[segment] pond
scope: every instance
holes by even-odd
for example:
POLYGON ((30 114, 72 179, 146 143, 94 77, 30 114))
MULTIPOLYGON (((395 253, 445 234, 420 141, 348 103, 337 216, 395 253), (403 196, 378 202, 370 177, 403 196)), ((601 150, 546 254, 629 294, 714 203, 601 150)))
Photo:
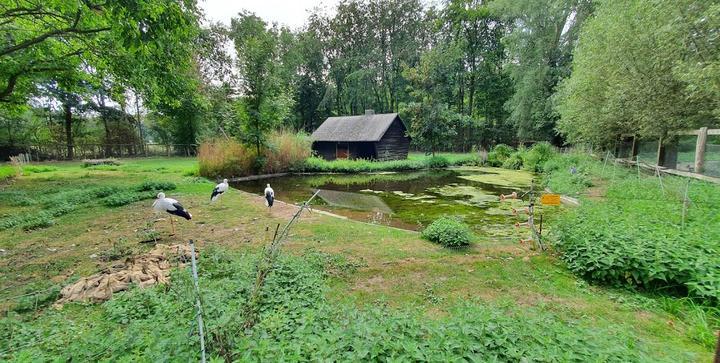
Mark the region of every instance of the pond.
POLYGON ((308 199, 316 189, 320 189, 319 196, 312 202, 312 207, 361 221, 387 225, 408 230, 419 230, 442 215, 459 216, 479 235, 499 237, 514 234, 514 223, 521 219, 513 215, 512 208, 519 208, 527 204, 519 200, 500 202, 499 194, 509 194, 515 191, 521 194, 530 188, 533 174, 523 171, 516 171, 497 168, 462 167, 449 169, 408 172, 360 174, 326 174, 296 175, 233 183, 234 188, 260 195, 268 182, 272 185, 278 199, 286 202, 299 203, 308 199))

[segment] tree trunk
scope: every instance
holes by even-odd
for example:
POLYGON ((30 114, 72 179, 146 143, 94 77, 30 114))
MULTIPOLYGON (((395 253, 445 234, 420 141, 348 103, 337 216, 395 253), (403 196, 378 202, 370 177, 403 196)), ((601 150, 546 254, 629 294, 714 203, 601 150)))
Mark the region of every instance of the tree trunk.
POLYGON ((72 110, 70 105, 66 103, 64 105, 65 131, 66 135, 67 155, 67 160, 72 160, 74 157, 73 139, 72 128, 72 110))
POLYGON ((145 145, 143 130, 141 119, 139 103, 139 96, 136 92, 135 94, 135 98, 136 116, 136 121, 139 133, 140 143, 140 147, 144 156, 147 156, 145 145))
POLYGON ((105 95, 101 91, 100 98, 100 106, 102 107, 101 118, 103 122, 105 134, 104 150, 103 157, 108 157, 108 155, 111 155, 110 141, 111 139, 110 131, 107 118, 107 114, 105 106, 106 106, 105 101, 105 95))

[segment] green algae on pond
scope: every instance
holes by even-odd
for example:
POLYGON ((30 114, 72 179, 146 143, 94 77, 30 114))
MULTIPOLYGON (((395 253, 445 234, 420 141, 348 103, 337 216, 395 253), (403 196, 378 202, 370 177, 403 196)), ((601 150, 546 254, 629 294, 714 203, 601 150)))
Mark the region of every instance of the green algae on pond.
POLYGON ((268 182, 275 190, 277 199, 293 203, 298 203, 308 199, 315 189, 320 189, 320 193, 313 203, 313 207, 365 222, 378 223, 411 230, 419 230, 441 216, 458 216, 471 226, 475 233, 482 236, 500 237, 504 236, 523 237, 525 233, 514 229, 515 222, 522 221, 523 217, 514 216, 511 209, 523 206, 523 202, 518 200, 500 201, 500 195, 529 189, 534 174, 526 172, 493 168, 461 168, 409 172, 358 174, 323 174, 295 175, 236 183, 232 186, 245 191, 260 194, 268 182))

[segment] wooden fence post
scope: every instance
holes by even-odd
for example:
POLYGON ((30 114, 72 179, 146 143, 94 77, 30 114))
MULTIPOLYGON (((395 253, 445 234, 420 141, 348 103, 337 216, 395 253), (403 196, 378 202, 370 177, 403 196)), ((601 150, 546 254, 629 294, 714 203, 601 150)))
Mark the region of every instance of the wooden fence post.
POLYGON ((704 170, 704 165, 705 153, 708 131, 708 127, 702 127, 698 133, 696 147, 695 158, 694 173, 702 174, 704 170))

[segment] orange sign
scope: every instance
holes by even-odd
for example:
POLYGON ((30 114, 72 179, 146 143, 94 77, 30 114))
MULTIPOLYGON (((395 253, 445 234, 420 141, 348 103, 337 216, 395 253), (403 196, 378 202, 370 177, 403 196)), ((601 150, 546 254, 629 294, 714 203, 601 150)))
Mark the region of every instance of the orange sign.
POLYGON ((545 205, 558 206, 561 204, 561 199, 559 194, 543 194, 541 197, 541 204, 545 205))

